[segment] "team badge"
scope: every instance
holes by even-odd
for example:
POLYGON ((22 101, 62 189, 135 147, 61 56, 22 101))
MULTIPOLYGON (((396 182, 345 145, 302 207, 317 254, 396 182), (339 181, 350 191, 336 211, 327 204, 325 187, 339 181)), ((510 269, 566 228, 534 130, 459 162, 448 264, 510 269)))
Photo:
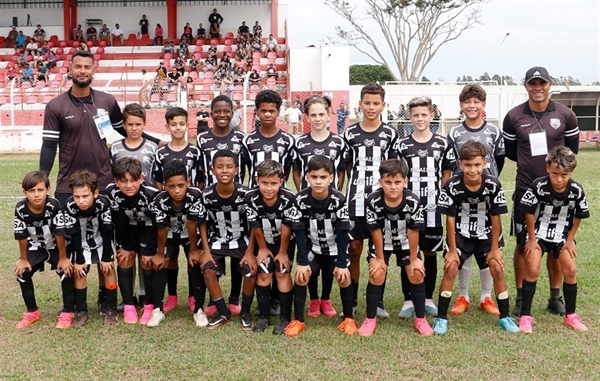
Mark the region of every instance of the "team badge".
POLYGON ((560 119, 556 118, 551 118, 550 121, 550 126, 555 129, 558 129, 561 125, 561 123, 560 119))

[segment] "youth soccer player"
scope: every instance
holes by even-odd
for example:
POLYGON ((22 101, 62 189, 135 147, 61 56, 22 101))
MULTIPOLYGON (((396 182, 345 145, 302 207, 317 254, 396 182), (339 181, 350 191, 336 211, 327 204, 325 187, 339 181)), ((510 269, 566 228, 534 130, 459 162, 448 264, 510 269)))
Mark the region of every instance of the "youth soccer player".
POLYGON ((117 297, 117 281, 114 266, 113 239, 113 227, 110 202, 106 196, 99 194, 97 176, 87 170, 78 170, 69 178, 69 186, 72 192, 63 210, 64 216, 65 232, 70 238, 70 243, 75 255, 74 272, 74 299, 77 312, 72 326, 76 328, 82 328, 88 320, 87 297, 87 276, 91 265, 96 264, 99 270, 104 276, 105 286, 105 306, 101 306, 101 311, 104 311, 104 325, 114 325, 118 323, 118 317, 116 309, 117 297))
POLYGON ((463 173, 451 177, 444 186, 438 201, 439 212, 446 215, 447 244, 444 267, 444 274, 440 287, 438 316, 434 321, 433 332, 439 335, 447 333, 448 326, 447 313, 451 299, 454 280, 464 260, 473 254, 481 270, 489 266, 493 279, 500 315, 499 325, 505 330, 512 333, 519 332, 519 328, 509 315, 509 298, 503 269, 504 265, 501 249, 503 243, 501 239, 501 215, 508 212, 504 192, 498 179, 482 172, 486 166, 487 149, 482 143, 471 140, 463 144, 459 152, 459 165, 463 173))
MULTIPOLYGON (((486 158, 487 164, 484 172, 498 178, 504 165, 505 153, 504 140, 500 129, 481 117, 486 105, 486 92, 479 84, 468 84, 462 90, 459 96, 460 108, 465 120, 451 129, 448 135, 448 139, 456 157, 460 148, 465 142, 471 140, 479 141, 485 144, 489 152, 486 158)), ((451 312, 456 315, 463 313, 469 306, 469 288, 471 273, 472 257, 468 258, 458 272, 459 296, 451 312)), ((480 308, 493 315, 499 316, 499 312, 491 296, 493 281, 488 267, 480 271, 481 292, 480 301, 480 308)), ((455 167, 455 174, 460 173, 460 168, 455 167)))
MULTIPOLYGON (((157 233, 154 214, 151 209, 151 205, 159 191, 155 188, 143 184, 142 165, 138 159, 131 157, 125 157, 116 161, 113 166, 114 183, 109 184, 106 189, 106 193, 110 200, 117 247, 117 265, 118 285, 120 289, 124 305, 124 322, 130 324, 135 324, 138 320, 138 315, 133 300, 133 265, 137 254, 141 255, 141 264, 144 276, 145 289, 147 294, 146 303, 142 310, 142 315, 139 320, 139 324, 148 324, 156 307, 160 313, 162 305, 162 295, 155 306, 155 296, 153 292, 153 283, 152 258, 157 252, 157 233)), ((160 323, 160 314, 156 314, 155 324, 160 323)), ((158 272, 159 276, 165 276, 165 273, 158 272)))
POLYGON ((578 288, 576 276, 576 248, 575 237, 582 219, 590 217, 587 200, 582 186, 571 178, 577 164, 577 157, 568 147, 556 146, 550 150, 546 158, 546 167, 548 175, 535 180, 526 192, 517 206, 525 215, 528 240, 525 245, 525 254, 527 258, 527 271, 523 283, 521 313, 519 327, 524 333, 531 333, 534 320, 531 314, 531 305, 536 289, 536 283, 539 275, 542 257, 544 253, 552 254, 560 263, 564 278, 563 289, 566 312, 564 324, 578 331, 586 331, 587 327, 582 322, 580 317, 575 313, 578 288))
POLYGON ((50 196, 50 183, 47 175, 39 171, 28 172, 22 180, 22 187, 25 197, 16 204, 14 215, 14 237, 18 241, 20 256, 15 265, 14 271, 20 286, 23 299, 27 310, 16 327, 22 329, 40 321, 41 315, 36 301, 32 279, 33 273, 44 271, 44 261, 50 262, 52 270, 56 270, 61 280, 63 307, 58 317, 56 328, 67 328, 71 326, 73 318, 74 300, 74 281, 72 275, 72 263, 67 256, 63 218, 59 202, 50 196))
POLYGON ((380 177, 380 188, 369 195, 367 201, 367 223, 372 236, 373 245, 369 249, 369 283, 367 287, 367 315, 359 330, 359 334, 363 336, 371 336, 376 326, 376 319, 377 307, 381 299, 382 286, 385 280, 391 254, 396 254, 396 262, 399 267, 404 267, 410 284, 410 291, 416 315, 415 326, 421 335, 429 335, 433 332, 425 317, 425 270, 423 262, 419 255, 419 233, 423 228, 423 207, 414 193, 407 189, 408 168, 405 161, 397 159, 382 161, 379 169, 380 177))
MULTIPOLYGON (((380 115, 385 107, 385 90, 379 84, 371 83, 364 86, 361 90, 359 106, 364 115, 363 120, 347 128, 344 133, 344 138, 346 145, 345 159, 347 167, 348 181, 347 190, 348 210, 351 226, 349 233, 350 242, 349 247, 350 269, 353 289, 354 311, 358 310, 357 301, 360 273, 360 258, 363 248, 363 240, 371 237, 366 222, 366 197, 379 187, 379 166, 382 161, 397 157, 394 147, 396 140, 396 130, 381 122, 380 115)), ((382 304, 378 307, 379 317, 389 317, 382 304)))
MULTIPOLYGON (((168 264, 171 259, 182 247, 187 257, 191 250, 197 250, 198 237, 196 223, 199 214, 202 210, 201 197, 201 191, 197 188, 189 186, 186 166, 182 161, 174 160, 165 164, 163 171, 164 182, 163 186, 164 190, 157 195, 152 205, 158 231, 157 242, 157 253, 153 258, 155 270, 163 264, 168 264)), ((204 297, 206 290, 202 275, 197 267, 197 272, 192 272, 192 282, 194 293, 190 298, 189 302, 197 326, 204 327, 209 324, 207 318, 203 311, 204 297)), ((156 292, 164 294, 167 278, 159 275, 159 280, 166 282, 154 285, 156 292)), ((167 268, 161 268, 157 271, 165 272, 167 268)))
POLYGON ((281 335, 291 320, 292 300, 293 296, 292 291, 291 266, 294 258, 295 240, 293 240, 290 227, 282 223, 285 213, 292 206, 294 199, 294 194, 283 186, 283 178, 284 174, 281 165, 273 160, 266 160, 257 166, 257 187, 249 191, 246 196, 248 222, 254 239, 257 272, 256 291, 260 317, 253 330, 257 332, 263 332, 270 325, 271 305, 271 284, 274 273, 277 280, 277 285, 279 289, 280 311, 279 322, 272 332, 281 335))
POLYGON ((298 249, 297 261, 298 265, 295 275, 294 296, 294 309, 295 317, 285 329, 284 334, 291 337, 299 335, 305 328, 304 311, 308 284, 311 277, 316 277, 321 271, 333 274, 339 284, 344 318, 337 328, 348 335, 353 335, 358 331, 353 315, 353 299, 347 251, 348 231, 350 227, 345 199, 342 193, 330 186, 333 181, 335 169, 332 162, 327 156, 317 155, 308 162, 307 179, 309 187, 301 190, 296 196, 293 206, 286 212, 284 223, 290 226, 296 237, 298 249))
MULTIPOLYGON (((332 160, 336 169, 333 184, 336 189, 341 190, 344 180, 345 172, 345 163, 343 159, 345 144, 341 136, 330 133, 327 128, 329 120, 329 113, 331 102, 328 98, 316 95, 306 99, 303 108, 311 127, 310 132, 299 137, 295 142, 294 151, 293 178, 297 191, 307 187, 306 173, 309 160, 316 155, 325 155, 332 160)), ((316 317, 322 313, 326 316, 331 317, 337 314, 330 301, 330 295, 333 283, 333 275, 327 272, 322 273, 322 291, 320 300, 318 293, 318 277, 311 277, 308 286, 310 298, 308 317, 316 317)))
MULTIPOLYGON (((165 164, 173 160, 177 160, 181 161, 185 164, 188 171, 188 178, 192 186, 196 187, 199 183, 199 174, 201 157, 199 149, 187 141, 187 135, 189 127, 187 111, 180 107, 173 107, 165 113, 166 126, 171 136, 171 141, 167 144, 157 149, 154 173, 156 182, 156 187, 161 191, 164 183, 164 177, 162 172, 165 164)), ((168 280, 168 296, 164 304, 164 310, 166 314, 178 305, 177 286, 177 280, 179 271, 178 258, 179 253, 177 252, 169 259, 169 266, 167 270, 168 280)), ((188 268, 188 302, 193 295, 191 276, 191 269, 188 268)))
MULTIPOLYGON (((419 232, 419 249, 423 251, 425 272, 425 289, 426 297, 425 308, 427 313, 433 316, 437 316, 437 309, 433 301, 433 297, 437 275, 437 251, 441 251, 443 247, 443 227, 441 215, 436 209, 441 187, 450 176, 455 163, 455 156, 446 138, 431 132, 430 125, 434 117, 434 111, 431 98, 422 96, 411 99, 408 104, 408 116, 414 128, 413 133, 409 136, 398 140, 398 156, 406 161, 408 168, 408 188, 417 195, 423 208, 424 218, 424 229, 419 232)), ((411 287, 405 267, 402 267, 401 274, 402 289, 405 299, 404 304, 397 317, 403 318, 411 318, 414 311, 414 304, 410 291, 411 287)))

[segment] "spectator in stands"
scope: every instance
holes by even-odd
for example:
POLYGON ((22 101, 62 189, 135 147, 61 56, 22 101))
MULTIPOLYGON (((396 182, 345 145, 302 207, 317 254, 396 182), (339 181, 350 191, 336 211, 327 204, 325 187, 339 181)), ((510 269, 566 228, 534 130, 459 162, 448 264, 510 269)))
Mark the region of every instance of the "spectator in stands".
POLYGON ((186 82, 186 90, 188 94, 188 100, 193 103, 194 100, 193 97, 195 93, 195 86, 193 82, 193 78, 192 78, 188 76, 186 82))
POLYGON ((259 22, 260 21, 256 21, 254 26, 253 27, 253 34, 255 38, 259 38, 259 40, 262 36, 262 28, 259 22))
POLYGON ((435 134, 439 128, 439 125, 442 114, 437 105, 433 103, 433 109, 432 113, 433 115, 433 119, 430 125, 430 128, 431 132, 435 134))
POLYGON ((343 132, 345 128, 347 119, 349 114, 349 111, 345 103, 346 102, 341 102, 338 110, 333 112, 333 113, 337 115, 337 131, 340 136, 343 132))
POLYGON ((208 52, 209 56, 215 60, 216 63, 217 57, 217 47, 215 43, 213 42, 211 42, 209 49, 208 47, 208 52))
POLYGON ((246 39, 248 39, 250 30, 246 23, 246 21, 243 21, 241 26, 238 27, 238 29, 237 34, 238 32, 237 38, 239 39, 243 37, 246 39))
POLYGON ((198 72, 198 68, 199 64, 198 60, 194 57, 192 57, 189 61, 188 63, 189 67, 189 72, 198 72))
POLYGON ((184 76, 185 70, 184 65, 185 67, 185 61, 181 56, 177 56, 179 57, 176 57, 174 62, 173 67, 179 72, 181 76, 184 76))
POLYGON ((31 39, 36 42, 42 45, 45 43, 45 32, 42 28, 40 24, 38 24, 32 35, 31 39))
POLYGON ((266 42, 267 47, 269 52, 277 52, 277 45, 278 45, 276 40, 273 36, 273 34, 270 34, 268 39, 266 42))
POLYGON ((193 31, 191 27, 189 22, 187 22, 184 27, 183 29, 183 33, 181 37, 182 40, 184 37, 190 42, 192 42, 193 38, 193 31))
POLYGON ((261 39, 255 34, 254 34, 251 44, 253 52, 259 52, 261 51, 262 43, 261 39))
POLYGON ((38 49, 38 46, 36 42, 32 40, 30 40, 30 41, 26 46, 25 50, 28 52, 26 53, 33 56, 37 51, 38 49))
POLYGON ((223 21, 223 17, 218 13, 216 8, 214 8, 212 13, 209 16, 208 20, 211 25, 211 27, 216 24, 218 27, 223 21))
POLYGON ((231 62, 231 58, 229 55, 229 53, 225 53, 221 59, 219 64, 220 70, 224 70, 230 72, 233 70, 233 66, 231 62))
POLYGON ((17 61, 19 64, 26 63, 28 62, 28 58, 24 49, 20 54, 17 59, 17 61))
POLYGON ((246 64, 246 68, 245 71, 247 71, 252 70, 253 64, 253 59, 252 55, 248 54, 245 59, 246 64))
POLYGON ((16 38, 15 49, 21 48, 25 48, 27 39, 28 38, 24 35, 22 30, 20 30, 16 38))
POLYGON ((260 85, 261 79, 261 77, 257 70, 258 69, 252 69, 252 71, 249 77, 250 86, 251 85, 260 85))
POLYGON ((276 79, 278 78, 278 74, 272 63, 268 66, 266 73, 268 79, 272 77, 276 79))
POLYGON ((141 27, 141 35, 148 35, 149 33, 149 28, 148 30, 149 25, 149 21, 146 16, 145 14, 144 14, 139 22, 139 26, 141 27))
POLYGON ((203 68, 204 72, 214 72, 215 66, 215 59, 210 56, 209 57, 205 59, 204 66, 203 68))
POLYGON ((46 55, 48 54, 50 49, 49 48, 47 43, 45 43, 40 47, 38 48, 37 53, 42 56, 46 55))
POLYGON ((151 82, 152 82, 150 76, 145 69, 141 69, 142 75, 142 87, 140 91, 140 104, 143 104, 145 109, 150 109, 150 103, 151 87, 152 89, 151 82))
POLYGON ((239 131, 240 129, 242 118, 243 116, 241 110, 241 106, 239 101, 235 101, 234 104, 233 113, 232 118, 230 122, 231 129, 235 131, 239 131))
POLYGON ((211 24, 210 29, 210 37, 214 39, 221 39, 220 29, 220 25, 215 23, 216 24, 211 24))
POLYGON ((205 108, 205 104, 200 104, 199 107, 197 114, 196 112, 197 128, 197 133, 198 135, 203 132, 208 131, 209 128, 208 123, 210 114, 208 112, 205 108))
POLYGON ((180 85, 182 84, 181 79, 181 74, 177 71, 176 67, 173 67, 170 73, 168 74, 167 79, 167 85, 170 87, 176 85, 180 85))
POLYGON ((56 66, 57 64, 58 57, 57 56, 51 49, 48 53, 46 67, 49 71, 50 70, 56 66))
POLYGON ((116 26, 112 29, 111 34, 111 45, 114 46, 115 40, 120 40, 121 42, 121 46, 125 45, 124 44, 124 32, 123 30, 118 23, 114 25, 116 26))
POLYGON ((41 81, 45 81, 45 86, 48 86, 48 69, 44 66, 42 62, 38 62, 36 65, 37 69, 34 86, 37 82, 41 81))
POLYGON ((60 85, 59 90, 59 92, 63 93, 63 90, 66 86, 68 84, 71 82, 72 82, 72 75, 69 71, 68 73, 66 73, 62 76, 60 85))
POLYGON ((234 71, 236 71, 237 73, 238 68, 242 68, 244 73, 246 70, 246 61, 240 57, 238 56, 236 56, 236 60, 234 66, 234 71))
POLYGON ((187 37, 188 36, 183 35, 180 42, 178 52, 178 56, 187 60, 189 57, 189 43, 187 37))
POLYGON ((233 80, 233 84, 236 85, 243 85, 245 78, 245 72, 243 67, 236 67, 234 71, 233 80))
POLYGON ((20 82, 21 84, 26 81, 29 81, 31 85, 34 85, 35 80, 33 72, 33 70, 29 65, 28 63, 21 63, 22 69, 20 78, 20 82))
POLYGON ((285 112, 286 118, 288 125, 288 132, 295 136, 298 132, 298 129, 301 116, 302 118, 302 111, 300 111, 295 102, 292 102, 291 107, 287 108, 285 112))
POLYGON ((159 22, 156 26, 155 31, 155 36, 154 40, 157 46, 158 45, 163 45, 163 35, 164 31, 160 23, 159 22))
POLYGON ((233 77, 230 71, 226 71, 222 76, 221 79, 221 94, 224 95, 229 96, 227 97, 232 98, 234 86, 233 81, 233 77))
POLYGON ((13 66, 9 67, 8 68, 6 72, 4 80, 5 86, 9 83, 12 79, 20 77, 21 73, 22 73, 22 69, 21 65, 17 62, 14 62, 13 66))
POLYGON ((167 40, 164 45, 161 51, 161 58, 164 58, 165 53, 173 53, 174 51, 174 45, 172 41, 171 40, 167 40))
POLYGON ((241 59, 244 60, 248 54, 247 50, 243 47, 242 46, 238 46, 238 48, 236 51, 236 57, 241 59))
POLYGON ((99 32, 99 40, 102 41, 106 41, 109 45, 110 43, 110 29, 108 28, 106 24, 103 24, 99 32))
POLYGON ((263 58, 267 58, 267 57, 269 50, 268 46, 265 42, 264 44, 262 44, 260 49, 261 57, 263 58))
POLYGON ((199 23, 199 28, 197 29, 196 38, 197 39, 205 39, 206 37, 206 29, 204 28, 202 23, 199 23))
POLYGON ((89 50, 88 46, 83 42, 85 41, 81 41, 81 45, 80 43, 78 50, 86 51, 90 51, 89 50))
POLYGON ((243 36, 243 35, 239 37, 236 43, 237 47, 240 48, 240 47, 246 49, 248 44, 248 42, 245 36, 243 36))
POLYGON ((89 41, 96 41, 97 39, 97 30, 94 26, 93 24, 89 24, 89 25, 86 32, 88 42, 89 41))
POLYGON ((72 31, 73 39, 75 41, 79 41, 84 35, 81 24, 77 24, 79 25, 72 31))
POLYGON ((16 43, 16 39, 18 35, 18 33, 16 29, 16 26, 12 26, 12 28, 7 37, 6 38, 6 48, 9 48, 10 44, 14 44, 16 43))
POLYGON ((159 67, 157 69, 157 77, 163 79, 167 77, 167 70, 165 66, 164 67, 164 62, 160 62, 159 65, 159 67))
MULTIPOLYGON (((159 75, 157 74, 154 79, 152 87, 150 93, 150 98, 151 98, 153 94, 158 94, 161 101, 163 100, 164 94, 162 87, 163 78, 159 75)), ((158 71, 159 74, 162 71, 158 71)), ((147 107, 145 108, 149 108, 151 107, 147 107)))

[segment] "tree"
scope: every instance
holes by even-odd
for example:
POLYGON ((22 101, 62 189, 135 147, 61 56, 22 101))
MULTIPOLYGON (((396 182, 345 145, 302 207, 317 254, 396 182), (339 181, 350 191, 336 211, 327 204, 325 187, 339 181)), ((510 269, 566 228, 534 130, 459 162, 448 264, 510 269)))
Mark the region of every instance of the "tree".
POLYGON ((575 79, 570 76, 564 77, 563 76, 557 77, 552 77, 551 75, 551 79, 554 85, 565 86, 579 86, 581 85, 581 81, 579 79, 575 79))
POLYGON ((348 30, 336 25, 336 32, 338 36, 380 65, 384 65, 397 79, 404 81, 416 81, 423 75, 423 71, 443 45, 456 39, 465 31, 480 23, 481 9, 475 5, 488 0, 366 0, 357 4, 365 4, 360 7, 347 0, 325 0, 328 6, 350 23, 352 29, 348 30), (363 23, 375 21, 378 28, 368 27, 363 23), (389 62, 385 55, 390 52, 394 62, 389 62), (360 44, 365 43, 372 51, 371 53, 360 44), (386 44, 381 43, 381 34, 386 44))
POLYGON ((385 66, 379 65, 351 65, 349 69, 349 77, 350 85, 363 85, 368 83, 377 82, 381 84, 385 83, 387 81, 393 81, 396 79, 394 77, 385 66))

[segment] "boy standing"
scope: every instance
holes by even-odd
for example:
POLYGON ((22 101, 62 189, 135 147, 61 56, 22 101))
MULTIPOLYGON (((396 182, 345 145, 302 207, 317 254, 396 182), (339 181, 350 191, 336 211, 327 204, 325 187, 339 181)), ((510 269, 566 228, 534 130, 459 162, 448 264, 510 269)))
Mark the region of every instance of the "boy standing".
MULTIPOLYGON (((406 161, 408 168, 408 188, 419 197, 424 212, 424 229, 419 232, 419 248, 424 254, 426 301, 425 308, 427 313, 433 316, 437 316, 437 309, 433 301, 433 293, 435 289, 437 274, 437 257, 436 252, 442 250, 443 242, 443 227, 441 215, 436 209, 441 187, 450 176, 455 163, 455 156, 446 138, 433 133, 429 127, 434 117, 433 103, 429 97, 422 96, 413 98, 408 104, 408 116, 414 128, 413 134, 398 141, 398 156, 406 161)), ((404 304, 398 316, 402 318, 411 318, 414 310, 413 302, 410 293, 410 283, 404 266, 401 272, 402 289, 405 299, 404 304)))
POLYGON ((204 104, 200 104, 198 112, 196 113, 197 127, 197 135, 199 136, 200 134, 209 130, 208 122, 209 120, 209 113, 205 110, 205 106, 204 104))
MULTIPOLYGON (((364 119, 360 122, 348 127, 344 133, 346 148, 345 160, 347 164, 348 186, 347 194, 349 218, 351 228, 349 232, 350 243, 349 248, 350 270, 353 289, 354 311, 358 311, 357 301, 360 273, 360 258, 363 248, 363 240, 371 237, 366 222, 366 197, 379 187, 379 166, 382 161, 396 157, 394 146, 396 142, 396 131, 380 121, 380 115, 385 107, 385 90, 378 84, 372 83, 364 86, 361 90, 360 108, 364 115, 364 119)), ((389 317, 382 304, 378 307, 379 317, 389 317)))
POLYGON ((73 318, 74 300, 74 281, 72 275, 72 263, 67 256, 63 218, 60 205, 56 199, 49 197, 50 189, 50 183, 46 174, 39 171, 34 171, 29 173, 23 178, 22 187, 25 198, 16 204, 14 216, 14 235, 19 244, 20 257, 15 266, 14 271, 20 286, 27 312, 23 314, 22 320, 15 326, 19 328, 25 328, 41 320, 40 312, 36 302, 32 277, 35 272, 44 271, 44 262, 48 261, 60 277, 63 302, 63 308, 58 317, 56 328, 67 328, 71 326, 73 318))
POLYGON ((440 287, 438 316, 435 320, 433 329, 436 334, 441 335, 447 333, 447 312, 451 299, 454 280, 465 259, 473 254, 481 270, 489 266, 493 279, 500 315, 499 325, 505 330, 512 333, 519 332, 519 328, 512 318, 508 316, 509 310, 508 293, 503 269, 504 265, 501 249, 503 243, 501 237, 501 220, 500 215, 508 212, 503 190, 498 179, 482 172, 486 166, 485 158, 488 153, 486 148, 481 142, 469 141, 464 143, 459 152, 459 164, 463 173, 451 177, 444 186, 438 201, 439 212, 446 215, 447 245, 445 256, 444 274, 440 287))
POLYGON ((578 331, 586 331, 587 327, 581 322, 581 318, 575 313, 577 294, 576 266, 575 262, 576 252, 575 236, 582 219, 590 217, 587 200, 582 186, 570 178, 577 164, 577 157, 568 147, 556 146, 550 150, 546 158, 547 175, 534 181, 516 207, 525 214, 528 239, 524 247, 528 265, 526 275, 523 281, 522 304, 519 328, 526 333, 531 333, 534 320, 531 315, 531 307, 543 254, 547 252, 559 260, 564 278, 563 286, 566 314, 564 318, 564 324, 578 331))
MULTIPOLYGON (((498 178, 504 165, 505 154, 504 141, 501 130, 496 126, 484 120, 482 116, 486 105, 486 92, 479 84, 469 84, 464 87, 459 96, 461 112, 465 120, 451 129, 448 135, 448 139, 456 157, 460 149, 465 142, 470 140, 479 141, 485 144, 488 150, 488 154, 486 158, 487 164, 484 172, 498 178)), ((468 258, 463 265, 458 274, 459 288, 459 296, 451 312, 456 315, 463 313, 469 306, 469 288, 471 273, 472 256, 468 258)), ((493 315, 498 316, 499 312, 491 297, 493 281, 488 267, 480 271, 481 292, 480 303, 480 308, 493 315)), ((460 173, 460 168, 456 168, 455 173, 460 173)))

